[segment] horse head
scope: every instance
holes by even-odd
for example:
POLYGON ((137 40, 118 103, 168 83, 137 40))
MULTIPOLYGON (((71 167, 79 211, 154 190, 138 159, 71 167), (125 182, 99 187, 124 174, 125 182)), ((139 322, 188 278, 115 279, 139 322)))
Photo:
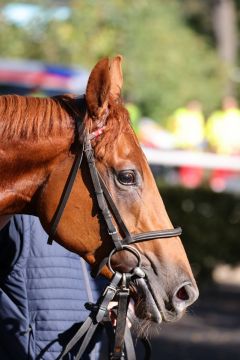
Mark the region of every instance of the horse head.
MULTIPOLYGON (((172 226, 149 167, 138 141, 131 127, 128 113, 124 107, 120 96, 122 85, 121 57, 117 56, 113 60, 103 59, 95 66, 89 78, 85 97, 87 112, 84 121, 84 126, 91 134, 101 130, 98 136, 91 141, 98 170, 106 185, 130 233, 135 234, 161 229, 170 229, 172 226)), ((136 285, 135 296, 139 312, 157 321, 178 319, 187 307, 198 297, 198 291, 180 237, 176 236, 170 238, 145 241, 132 245, 140 252, 142 259, 142 267, 146 275, 146 281, 141 281, 136 285), (140 290, 142 296, 138 296, 140 290)), ((103 258, 107 256, 113 248, 113 244, 98 210, 93 187, 85 159, 84 164, 78 174, 56 232, 56 238, 59 243, 84 257, 95 269, 103 258)), ((51 173, 41 192, 40 216, 47 230, 59 200, 73 161, 73 154, 69 153, 51 173)), ((129 251, 123 250, 114 254, 112 258, 112 266, 119 271, 130 271, 136 264, 136 256, 129 251)), ((110 277, 109 269, 105 266, 102 271, 105 276, 110 277)))

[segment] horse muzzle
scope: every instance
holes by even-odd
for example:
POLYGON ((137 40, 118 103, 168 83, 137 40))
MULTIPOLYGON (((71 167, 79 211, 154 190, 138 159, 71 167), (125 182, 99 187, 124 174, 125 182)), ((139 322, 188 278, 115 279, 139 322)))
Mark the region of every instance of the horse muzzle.
POLYGON ((173 289, 173 291, 166 294, 166 291, 156 280, 152 281, 147 276, 146 279, 140 278, 135 280, 136 293, 134 295, 136 305, 135 310, 137 317, 143 319, 152 321, 156 323, 177 321, 182 317, 186 309, 197 300, 199 293, 197 286, 190 281, 186 281, 173 289))

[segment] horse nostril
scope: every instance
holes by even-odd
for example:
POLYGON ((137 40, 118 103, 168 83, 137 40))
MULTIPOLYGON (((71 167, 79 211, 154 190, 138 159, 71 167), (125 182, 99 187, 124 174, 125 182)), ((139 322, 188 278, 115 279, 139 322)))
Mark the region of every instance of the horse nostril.
POLYGON ((185 286, 183 287, 182 287, 177 291, 176 296, 178 299, 183 300, 185 301, 189 299, 189 296, 186 290, 185 286))
POLYGON ((190 282, 186 282, 180 286, 175 292, 172 299, 172 304, 174 309, 179 313, 186 309, 186 308, 194 302, 195 302, 199 295, 197 287, 196 287, 190 282))

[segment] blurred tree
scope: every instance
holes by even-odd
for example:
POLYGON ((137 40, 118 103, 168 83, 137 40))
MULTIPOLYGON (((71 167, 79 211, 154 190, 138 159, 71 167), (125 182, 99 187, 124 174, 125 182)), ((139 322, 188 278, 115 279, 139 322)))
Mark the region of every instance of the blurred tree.
POLYGON ((240 243, 239 240, 240 214, 240 209, 239 194, 221 193, 215 193, 206 188, 200 188, 191 190, 185 188, 164 186, 162 183, 159 188, 169 215, 174 224, 180 224, 183 229, 183 233, 182 238, 184 242, 184 246, 188 255, 195 273, 198 277, 198 280, 209 280, 216 265, 227 263, 233 265, 239 264, 240 243))
POLYGON ((124 68, 125 78, 125 96, 127 100, 138 104, 143 115, 151 117, 161 122, 175 109, 190 100, 195 98, 200 100, 204 105, 207 111, 211 111, 218 103, 222 94, 223 84, 225 73, 215 51, 203 36, 191 29, 184 16, 180 0, 163 1, 153 0, 143 0, 133 1, 115 0, 111 2, 100 0, 68 1, 71 11, 70 16, 64 20, 60 20, 49 15, 49 11, 55 7, 57 3, 47 0, 33 2, 39 4, 44 11, 36 15, 31 23, 25 28, 17 26, 6 21, 0 23, 1 38, 0 47, 0 56, 10 56, 42 59, 49 62, 79 65, 91 68, 100 57, 121 53, 125 58, 124 68))
POLYGON ((137 85, 131 95, 135 101, 141 104, 142 110, 146 114, 150 114, 153 118, 162 122, 166 119, 166 115, 171 113, 175 109, 180 106, 193 99, 198 99, 204 104, 205 110, 209 111, 210 107, 215 107, 221 96, 223 76, 221 64, 214 51, 204 40, 203 37, 197 35, 191 28, 187 26, 182 11, 181 6, 175 1, 163 1, 160 6, 159 1, 151 1, 151 7, 143 4, 142 8, 138 7, 139 14, 136 21, 130 21, 128 25, 129 29, 125 34, 124 49, 128 57, 131 58, 129 68, 127 80, 130 88, 133 84, 137 85))
POLYGON ((225 95, 235 95, 236 91, 235 88, 235 84, 233 80, 234 69, 236 68, 238 41, 237 20, 236 9, 234 0, 213 0, 213 26, 215 33, 219 55, 226 65, 229 74, 226 82, 225 89, 225 95))
POLYGON ((225 95, 236 95, 236 83, 240 80, 236 78, 238 45, 238 26, 237 22, 240 20, 239 11, 240 4, 239 0, 205 0, 201 1, 195 0, 180 0, 183 5, 183 9, 188 23, 197 33, 202 35, 216 47, 220 58, 224 64, 227 74, 226 81, 224 85, 224 91, 225 95))
POLYGON ((187 23, 194 31, 203 36, 213 45, 215 42, 212 23, 212 15, 211 8, 212 0, 201 0, 203 1, 195 0, 177 0, 181 2, 182 8, 183 13, 187 23))

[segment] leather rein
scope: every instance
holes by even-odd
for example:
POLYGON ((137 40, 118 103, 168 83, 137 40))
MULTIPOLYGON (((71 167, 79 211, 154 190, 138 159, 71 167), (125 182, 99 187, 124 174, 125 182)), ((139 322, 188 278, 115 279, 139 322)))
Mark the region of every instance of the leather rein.
MULTIPOLYGON (((136 358, 133 344, 129 329, 126 323, 130 293, 129 286, 131 281, 137 278, 144 280, 145 274, 141 267, 141 257, 140 253, 132 244, 149 240, 169 238, 181 235, 182 229, 179 227, 171 229, 150 231, 137 234, 130 233, 119 212, 96 166, 94 152, 90 141, 102 133, 101 129, 89 134, 87 130, 83 128, 83 116, 80 116, 74 109, 71 104, 64 100, 63 105, 73 113, 77 128, 77 150, 74 161, 57 208, 51 222, 49 235, 48 244, 52 244, 55 233, 71 191, 78 172, 82 164, 83 157, 86 158, 99 210, 104 218, 108 233, 112 240, 114 247, 110 254, 102 260, 95 274, 98 275, 106 264, 112 272, 113 276, 110 283, 106 288, 96 304, 89 303, 85 304, 86 308, 91 311, 90 315, 64 349, 58 360, 63 360, 64 356, 82 339, 80 348, 75 358, 77 360, 81 359, 98 325, 108 318, 108 305, 115 297, 118 303, 117 308, 117 319, 116 323, 114 345, 110 357, 111 360, 118 360, 126 359, 125 354, 128 360, 135 360, 136 358), (111 258, 117 251, 127 250, 136 256, 137 264, 135 268, 129 273, 125 273, 115 272, 111 265, 111 258), (118 227, 114 224, 114 220, 118 227)), ((76 99, 84 110, 81 115, 86 115, 87 111, 84 97, 76 99)))

